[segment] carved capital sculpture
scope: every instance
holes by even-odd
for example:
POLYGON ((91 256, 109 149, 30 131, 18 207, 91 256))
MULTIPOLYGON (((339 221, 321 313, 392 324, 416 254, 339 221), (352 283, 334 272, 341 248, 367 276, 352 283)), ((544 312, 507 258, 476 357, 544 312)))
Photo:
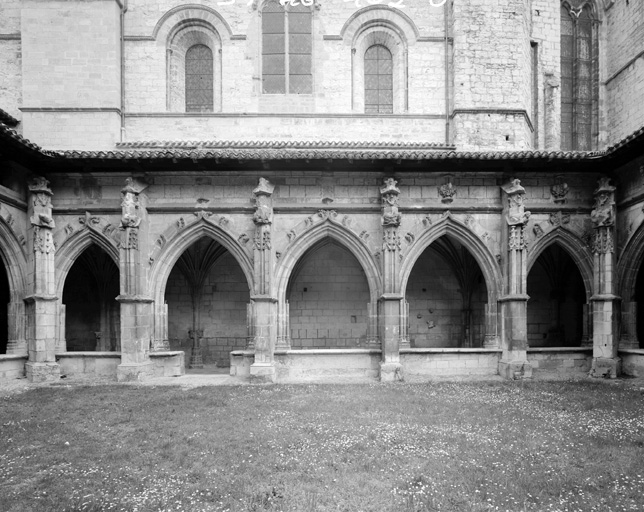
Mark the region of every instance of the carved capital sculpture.
POLYGON ((593 210, 591 212, 591 220, 595 228, 606 227, 613 226, 615 221, 615 204, 614 197, 615 187, 609 184, 610 178, 604 177, 598 181, 598 187, 594 192, 595 202, 593 210))
POLYGON ((136 185, 132 178, 127 178, 125 187, 121 190, 122 200, 121 204, 122 210, 121 227, 126 228, 131 227, 135 228, 139 226, 141 221, 139 209, 139 197, 140 189, 136 185))
POLYGON ((36 226, 50 228, 54 228, 55 226, 52 215, 52 211, 51 198, 53 193, 49 187, 49 181, 43 177, 36 177, 28 183, 28 187, 31 195, 31 199, 33 207, 33 214, 30 219, 31 225, 36 226))
POLYGON ((256 209, 252 219, 257 225, 270 224, 272 223, 273 217, 272 194, 274 190, 274 186, 264 178, 259 178, 259 184, 253 191, 255 198, 256 209))
POLYGON ((503 191, 507 194, 508 202, 508 212, 506 218, 508 225, 511 226, 525 225, 528 221, 531 214, 529 211, 525 211, 524 203, 525 195, 525 189, 520 184, 520 180, 514 179, 508 184, 502 186, 503 191))
POLYGON ((383 185, 380 189, 382 204, 382 225, 386 227, 397 227, 400 225, 402 217, 398 209, 398 198, 400 191, 396 186, 397 182, 392 178, 386 178, 383 185))

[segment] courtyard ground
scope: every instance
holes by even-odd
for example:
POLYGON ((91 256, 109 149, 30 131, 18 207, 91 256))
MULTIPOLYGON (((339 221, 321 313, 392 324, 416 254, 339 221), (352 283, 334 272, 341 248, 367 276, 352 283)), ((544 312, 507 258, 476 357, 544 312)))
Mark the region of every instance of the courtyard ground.
MULTIPOLYGON (((24 381, 0 390, 0 511, 336 511, 600 511, 644 510, 644 396, 638 380, 533 382, 481 381, 351 385, 200 386, 208 376, 196 376, 184 386, 146 385, 86 385, 62 381, 53 385, 27 386, 24 381)), ((226 376, 212 376, 224 384, 226 376)))

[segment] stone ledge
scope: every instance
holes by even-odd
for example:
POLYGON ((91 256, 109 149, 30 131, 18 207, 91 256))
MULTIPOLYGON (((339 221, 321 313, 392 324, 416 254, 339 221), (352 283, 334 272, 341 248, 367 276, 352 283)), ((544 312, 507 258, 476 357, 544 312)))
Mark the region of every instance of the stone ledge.
POLYGON ((26 363, 28 359, 28 355, 24 354, 23 355, 19 354, 1 354, 0 357, 0 362, 24 359, 26 363))
POLYGON ((497 348, 408 348, 404 349, 400 349, 400 354, 411 354, 434 353, 501 353, 503 349, 497 348))
POLYGON ((158 351, 154 352, 150 352, 149 355, 150 359, 151 358, 174 357, 184 353, 184 351, 158 351))
MULTIPOLYGON (((588 352, 592 353, 593 349, 592 347, 528 347, 526 352, 588 352)), ((644 351, 641 352, 644 354, 644 351)))
POLYGON ((308 350, 304 349, 296 349, 294 350, 276 350, 273 355, 341 355, 364 354, 380 354, 383 352, 379 349, 312 349, 308 350))
POLYGON ((618 349, 618 353, 628 354, 637 355, 644 355, 644 349, 618 349))
POLYGON ((76 352, 68 352, 56 353, 55 356, 57 358, 121 358, 121 352, 104 352, 100 351, 96 352, 92 351, 80 351, 76 352))

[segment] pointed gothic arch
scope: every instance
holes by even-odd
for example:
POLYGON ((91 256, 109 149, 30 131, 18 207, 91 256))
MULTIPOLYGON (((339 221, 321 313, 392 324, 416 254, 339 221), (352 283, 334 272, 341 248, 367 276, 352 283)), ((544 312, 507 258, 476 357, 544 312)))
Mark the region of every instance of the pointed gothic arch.
POLYGON ((149 272, 149 292, 157 304, 163 304, 167 280, 175 264, 185 250, 202 237, 212 238, 228 250, 240 266, 246 278, 251 295, 255 289, 253 263, 251 258, 230 233, 219 226, 202 219, 177 232, 176 238, 168 240, 155 259, 149 272))
POLYGON ((11 301, 14 302, 22 299, 26 294, 26 279, 27 259, 24 247, 18 239, 14 232, 4 219, 0 215, 0 259, 6 271, 10 289, 11 301))
POLYGON ((327 220, 324 222, 316 225, 306 232, 295 239, 279 260, 275 273, 276 297, 281 301, 285 300, 288 284, 298 261, 313 247, 325 238, 330 238, 334 240, 340 245, 349 250, 358 261, 364 272, 369 285, 371 301, 376 301, 382 290, 382 281, 378 265, 366 244, 354 233, 343 226, 327 220))
POLYGON ((76 232, 66 239, 58 249, 55 254, 56 282, 56 295, 61 299, 67 275, 79 256, 92 244, 96 245, 108 254, 108 255, 119 268, 119 251, 114 241, 100 232, 90 228, 87 228, 76 232))
POLYGON ((528 253, 527 270, 528 276, 533 266, 541 254, 549 247, 556 244, 562 247, 575 263, 584 283, 586 295, 586 300, 589 300, 593 293, 593 263, 592 254, 587 245, 579 237, 562 227, 557 227, 539 239, 533 244, 528 253))
POLYGON ((451 216, 447 216, 419 235, 402 263, 399 274, 399 286, 398 293, 404 294, 410 274, 416 262, 424 251, 436 240, 442 236, 447 235, 458 241, 463 247, 467 249, 477 262, 483 274, 488 296, 488 304, 496 304, 497 300, 500 295, 503 280, 499 266, 487 247, 474 233, 463 224, 455 220, 451 216))

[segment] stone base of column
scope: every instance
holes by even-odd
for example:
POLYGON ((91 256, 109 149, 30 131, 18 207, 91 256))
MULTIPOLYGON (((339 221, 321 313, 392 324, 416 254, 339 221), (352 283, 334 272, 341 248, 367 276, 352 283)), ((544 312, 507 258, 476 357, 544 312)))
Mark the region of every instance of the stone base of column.
POLYGON ((129 364, 120 364, 117 368, 117 378, 118 382, 141 382, 153 376, 153 367, 152 362, 145 362, 147 363, 129 364))
POLYGON ((163 340, 155 340, 153 343, 153 351, 155 352, 159 352, 170 351, 170 347, 169 340, 165 339, 163 340))
POLYGON ((500 341, 498 336, 494 335, 485 335, 483 343, 483 348, 496 348, 500 347, 500 341))
POLYGON ((197 347, 192 349, 189 365, 189 369, 197 369, 204 368, 202 353, 201 347, 197 347))
POLYGON ((276 378, 276 371, 274 363, 255 363, 250 366, 250 379, 251 383, 256 384, 274 383, 276 378))
POLYGON ((404 380, 403 372, 403 368, 401 363, 380 363, 380 382, 398 382, 404 380))
POLYGON ((531 364, 527 361, 523 360, 501 360, 498 367, 499 375, 508 380, 522 380, 531 378, 533 369, 531 364))
POLYGON ((409 338, 401 338, 399 342, 399 349, 407 349, 411 348, 411 344, 409 338))
POLYGON ((595 357, 592 362, 592 366, 589 375, 590 377, 599 378, 608 378, 612 379, 617 378, 621 371, 621 358, 603 358, 595 357))
POLYGON ((33 383, 59 381, 61 376, 59 363, 54 362, 45 362, 41 363, 37 362, 27 362, 25 365, 26 375, 29 382, 35 382, 33 383))

